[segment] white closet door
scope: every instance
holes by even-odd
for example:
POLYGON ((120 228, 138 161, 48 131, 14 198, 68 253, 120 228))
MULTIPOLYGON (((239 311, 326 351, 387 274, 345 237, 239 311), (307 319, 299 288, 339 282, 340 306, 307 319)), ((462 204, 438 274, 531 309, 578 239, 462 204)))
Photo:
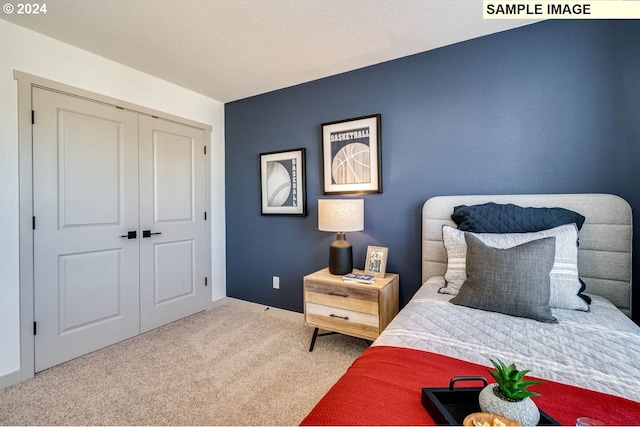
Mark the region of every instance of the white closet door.
POLYGON ((139 333, 139 239, 120 237, 138 229, 138 114, 42 89, 33 88, 33 106, 36 120, 33 129, 33 202, 36 225, 34 232, 34 284, 37 331, 35 338, 35 370, 39 371, 135 335, 139 333))
POLYGON ((144 332, 195 313, 205 309, 205 218, 205 170, 204 131, 177 123, 141 115, 139 132, 140 174, 140 227, 142 235, 140 241, 140 289, 141 331, 144 332))

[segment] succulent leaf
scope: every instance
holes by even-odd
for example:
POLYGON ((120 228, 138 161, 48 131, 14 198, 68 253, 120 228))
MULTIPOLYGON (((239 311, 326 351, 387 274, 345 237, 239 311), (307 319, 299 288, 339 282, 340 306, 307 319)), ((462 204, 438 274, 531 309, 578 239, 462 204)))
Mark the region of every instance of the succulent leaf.
POLYGON ((519 381, 521 381, 525 375, 529 372, 531 371, 527 370, 523 370, 518 372, 517 372, 515 376, 514 375, 514 380, 519 381))

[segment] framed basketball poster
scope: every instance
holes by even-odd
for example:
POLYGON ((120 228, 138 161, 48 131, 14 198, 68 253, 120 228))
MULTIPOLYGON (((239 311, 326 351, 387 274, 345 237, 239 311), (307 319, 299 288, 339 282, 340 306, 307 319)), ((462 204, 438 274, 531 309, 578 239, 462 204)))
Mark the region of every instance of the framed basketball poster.
POLYGON ((323 174, 323 194, 382 193, 380 138, 381 114, 376 114, 355 118, 322 124, 323 174))
POLYGON ((260 153, 261 211, 262 215, 291 215, 306 216, 306 189, 305 166, 305 147, 292 150, 260 153))

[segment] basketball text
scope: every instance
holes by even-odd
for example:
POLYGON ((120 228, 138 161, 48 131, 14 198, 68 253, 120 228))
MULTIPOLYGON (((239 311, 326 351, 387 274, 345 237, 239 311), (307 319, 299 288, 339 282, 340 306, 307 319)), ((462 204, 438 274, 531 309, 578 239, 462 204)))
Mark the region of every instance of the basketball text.
POLYGON ((342 132, 331 133, 330 138, 330 142, 346 141, 356 139, 369 138, 369 131, 368 127, 363 129, 353 130, 342 132))

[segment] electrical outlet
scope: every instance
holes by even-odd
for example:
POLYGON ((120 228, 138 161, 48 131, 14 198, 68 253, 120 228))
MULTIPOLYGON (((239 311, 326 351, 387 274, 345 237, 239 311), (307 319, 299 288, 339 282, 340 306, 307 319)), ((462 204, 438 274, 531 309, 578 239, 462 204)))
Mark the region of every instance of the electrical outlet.
POLYGON ((273 276, 273 288, 275 289, 279 289, 280 285, 279 280, 280 282, 280 278, 277 276, 273 276))

